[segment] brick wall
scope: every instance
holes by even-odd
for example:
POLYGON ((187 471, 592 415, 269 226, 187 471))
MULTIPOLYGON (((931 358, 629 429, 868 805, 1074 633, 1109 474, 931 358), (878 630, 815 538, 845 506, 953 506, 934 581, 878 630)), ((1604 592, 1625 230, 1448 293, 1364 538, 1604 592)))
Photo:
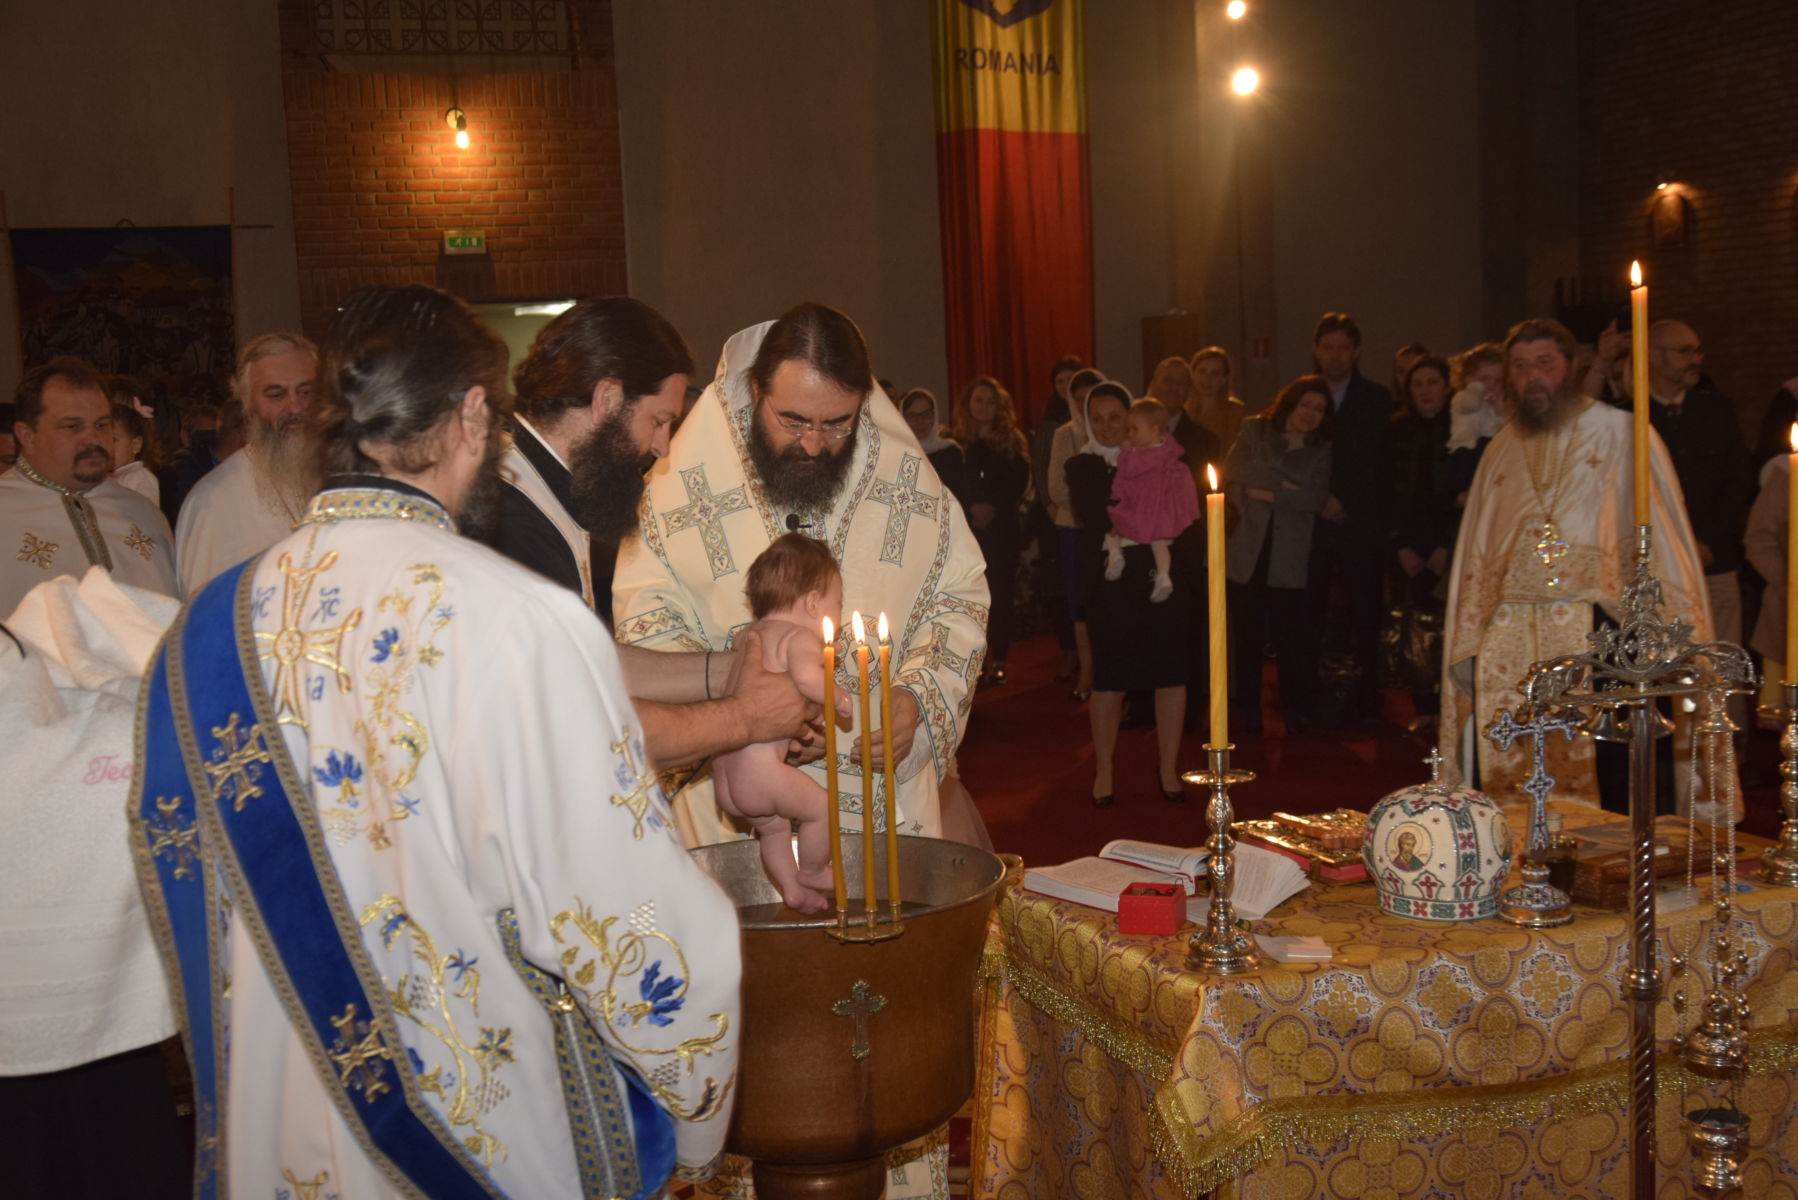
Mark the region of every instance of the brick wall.
POLYGON ((1589 279, 1624 279, 1630 259, 1640 257, 1650 278, 1652 315, 1686 320, 1698 331, 1707 351, 1706 369, 1734 402, 1750 439, 1775 388, 1798 373, 1798 22, 1790 0, 1582 0, 1578 12, 1580 63, 1580 197, 1584 271, 1589 279), (1648 230, 1657 176, 1669 172, 1691 207, 1687 247, 1655 250, 1648 230))
POLYGON ((283 77, 303 325, 310 337, 323 335, 335 306, 358 286, 388 283, 433 283, 472 301, 545 298, 624 292, 626 288, 624 223, 610 0, 574 0, 577 48, 569 69, 458 75, 331 70, 317 49, 307 0, 280 0, 283 77), (486 257, 441 255, 443 229, 484 229, 489 249, 486 257), (458 151, 444 117, 453 100, 467 113, 471 148, 458 151))

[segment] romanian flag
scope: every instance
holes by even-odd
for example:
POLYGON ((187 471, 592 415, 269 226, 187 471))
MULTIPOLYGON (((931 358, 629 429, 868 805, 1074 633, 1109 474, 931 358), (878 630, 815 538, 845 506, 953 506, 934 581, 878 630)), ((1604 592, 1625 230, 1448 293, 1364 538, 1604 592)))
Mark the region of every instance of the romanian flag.
POLYGON ((950 386, 957 390, 975 375, 993 374, 1018 398, 1020 422, 1028 426, 1049 400, 1051 365, 1068 353, 1091 363, 1094 343, 1090 200, 1084 95, 1084 0, 935 0, 934 40, 940 205, 950 386))

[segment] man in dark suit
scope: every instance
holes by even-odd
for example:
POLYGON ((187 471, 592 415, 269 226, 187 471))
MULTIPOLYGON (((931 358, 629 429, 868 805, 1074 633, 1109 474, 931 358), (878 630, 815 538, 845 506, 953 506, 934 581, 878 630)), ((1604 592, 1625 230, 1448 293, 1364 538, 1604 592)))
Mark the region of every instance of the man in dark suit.
POLYGON ((1356 321, 1346 313, 1330 312, 1319 319, 1313 338, 1315 369, 1329 387, 1334 408, 1331 495, 1321 513, 1318 589, 1327 596, 1333 585, 1341 591, 1348 621, 1348 647, 1358 674, 1346 712, 1378 717, 1378 648, 1382 603, 1379 503, 1382 450, 1393 407, 1391 391, 1359 374, 1361 334, 1356 321))

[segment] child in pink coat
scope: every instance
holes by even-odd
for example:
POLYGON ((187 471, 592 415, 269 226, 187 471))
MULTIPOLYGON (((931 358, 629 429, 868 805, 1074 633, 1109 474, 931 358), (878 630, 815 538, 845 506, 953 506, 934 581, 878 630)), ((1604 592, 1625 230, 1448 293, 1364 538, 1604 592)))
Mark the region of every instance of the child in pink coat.
POLYGON ((1182 446, 1169 435, 1169 415, 1165 406, 1153 398, 1136 401, 1128 410, 1126 443, 1120 454, 1112 485, 1110 514, 1113 532, 1106 536, 1107 563, 1105 575, 1108 580, 1118 580, 1124 567, 1123 545, 1147 543, 1153 552, 1155 571, 1150 600, 1159 603, 1171 596, 1170 545, 1199 515, 1197 492, 1187 466, 1181 460, 1182 446))

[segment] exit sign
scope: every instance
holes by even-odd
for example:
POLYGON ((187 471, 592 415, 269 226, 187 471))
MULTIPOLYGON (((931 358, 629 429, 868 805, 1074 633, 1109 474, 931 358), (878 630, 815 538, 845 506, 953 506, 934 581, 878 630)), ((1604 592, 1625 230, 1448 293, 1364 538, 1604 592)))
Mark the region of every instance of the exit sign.
POLYGON ((479 230, 447 230, 443 232, 444 254, 454 255, 487 254, 487 247, 485 233, 479 230))

